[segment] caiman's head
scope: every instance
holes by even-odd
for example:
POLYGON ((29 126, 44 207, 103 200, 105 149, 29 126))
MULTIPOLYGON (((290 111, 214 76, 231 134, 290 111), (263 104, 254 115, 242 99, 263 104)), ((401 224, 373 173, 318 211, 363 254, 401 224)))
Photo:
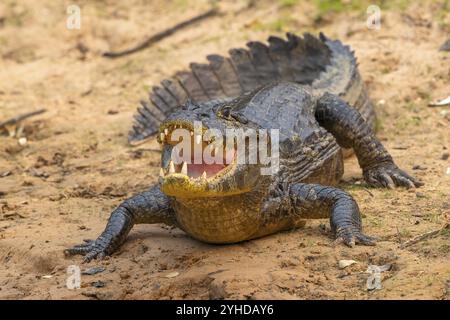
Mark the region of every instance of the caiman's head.
MULTIPOLYGON (((238 150, 243 150, 238 146, 239 136, 231 137, 229 129, 242 129, 255 128, 255 126, 236 110, 236 106, 225 103, 208 103, 196 104, 189 102, 182 109, 168 117, 160 126, 157 139, 162 145, 162 157, 160 175, 161 190, 167 195, 179 198, 219 197, 233 195, 248 192, 261 182, 262 178, 259 164, 250 164, 238 160, 238 150)), ((244 154, 252 151, 247 143, 244 154)))

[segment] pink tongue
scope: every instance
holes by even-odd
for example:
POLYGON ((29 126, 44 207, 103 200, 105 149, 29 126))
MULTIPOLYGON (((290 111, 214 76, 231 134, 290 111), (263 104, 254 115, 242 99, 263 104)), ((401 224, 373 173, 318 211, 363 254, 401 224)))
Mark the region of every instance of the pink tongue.
POLYGON ((225 165, 221 164, 212 164, 208 165, 204 164, 188 164, 188 176, 195 178, 199 177, 204 173, 202 172, 206 172, 208 178, 216 174, 221 170, 226 167, 225 165))

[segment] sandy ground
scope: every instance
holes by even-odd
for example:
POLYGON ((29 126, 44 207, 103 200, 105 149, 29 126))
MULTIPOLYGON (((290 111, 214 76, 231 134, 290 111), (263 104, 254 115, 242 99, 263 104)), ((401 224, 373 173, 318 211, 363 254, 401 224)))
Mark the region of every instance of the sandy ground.
POLYGON ((28 139, 26 146, 19 146, 17 137, 0 136, 0 299, 122 299, 227 298, 250 299, 448 299, 450 290, 450 231, 402 249, 399 244, 417 235, 439 228, 450 215, 450 159, 450 107, 427 108, 429 100, 447 97, 450 93, 450 54, 437 50, 450 34, 450 12, 444 1, 403 2, 383 10, 381 31, 366 29, 365 7, 341 12, 327 12, 314 1, 246 1, 220 3, 224 14, 184 30, 139 53, 112 60, 100 56, 106 50, 127 48, 149 35, 208 9, 208 2, 166 1, 77 1, 82 9, 81 30, 67 30, 66 1, 5 0, 0 3, 0 121, 22 113, 46 107, 47 113, 25 121, 22 135, 28 139), (424 181, 427 185, 417 190, 382 190, 365 188, 355 157, 349 159, 341 186, 355 197, 360 204, 366 232, 381 238, 377 246, 349 248, 333 245, 327 220, 310 221, 305 228, 234 245, 221 246, 209 245, 193 240, 179 230, 157 225, 135 226, 122 250, 107 260, 81 264, 81 257, 65 258, 62 250, 87 238, 94 238, 102 231, 112 209, 125 199, 155 183, 159 168, 159 150, 155 140, 137 147, 129 147, 126 138, 135 108, 151 86, 192 61, 203 61, 207 53, 225 53, 229 47, 243 46, 247 40, 265 40, 267 35, 320 30, 353 46, 358 58, 362 75, 368 86, 379 116, 379 136, 400 166, 424 181), (66 289, 66 270, 69 265, 79 265, 83 271, 96 265, 106 268, 102 273, 82 276, 82 288, 75 290, 66 289), (382 290, 366 291, 367 266, 371 265, 392 264, 391 270, 382 274, 382 290), (345 269, 338 269, 340 259, 354 259, 357 263, 345 269))

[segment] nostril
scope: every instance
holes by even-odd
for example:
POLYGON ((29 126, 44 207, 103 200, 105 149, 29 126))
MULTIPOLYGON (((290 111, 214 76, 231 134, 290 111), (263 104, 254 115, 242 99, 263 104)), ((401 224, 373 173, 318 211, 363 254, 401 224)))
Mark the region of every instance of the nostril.
POLYGON ((201 117, 205 117, 209 118, 211 116, 207 113, 201 113, 200 115, 201 117))

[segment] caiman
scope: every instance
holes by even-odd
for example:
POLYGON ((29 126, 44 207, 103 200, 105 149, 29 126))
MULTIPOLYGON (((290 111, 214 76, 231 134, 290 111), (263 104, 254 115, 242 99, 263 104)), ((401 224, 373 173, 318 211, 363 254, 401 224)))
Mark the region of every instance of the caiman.
POLYGON ((223 244, 243 241, 298 227, 307 219, 329 218, 336 241, 352 247, 356 244, 375 245, 376 239, 362 232, 360 209, 350 193, 335 187, 343 175, 343 153, 350 151, 356 155, 366 183, 374 187, 392 188, 399 186, 410 188, 419 187, 422 183, 399 168, 391 156, 374 134, 376 116, 365 86, 359 73, 354 52, 337 40, 332 40, 321 34, 317 37, 307 34, 301 37, 288 33, 286 39, 270 36, 267 45, 261 42, 249 42, 246 49, 231 49, 227 58, 216 54, 207 56, 208 63, 192 63, 188 71, 179 72, 153 89, 147 102, 143 102, 135 117, 135 123, 129 135, 129 143, 137 144, 156 135, 162 147, 161 171, 158 183, 149 189, 123 202, 112 213, 104 231, 98 238, 66 250, 67 254, 83 254, 86 261, 110 255, 123 244, 133 225, 160 223, 178 227, 194 238, 208 243, 223 244), (226 135, 226 129, 278 129, 278 171, 274 174, 262 174, 262 163, 241 163, 236 160, 236 143, 219 146, 233 159, 223 164, 189 161, 175 164, 172 159, 175 143, 172 138, 175 129, 185 129, 195 136, 195 122, 201 122, 200 135, 194 139, 204 148, 216 142, 204 136, 204 131, 213 128, 226 135))

